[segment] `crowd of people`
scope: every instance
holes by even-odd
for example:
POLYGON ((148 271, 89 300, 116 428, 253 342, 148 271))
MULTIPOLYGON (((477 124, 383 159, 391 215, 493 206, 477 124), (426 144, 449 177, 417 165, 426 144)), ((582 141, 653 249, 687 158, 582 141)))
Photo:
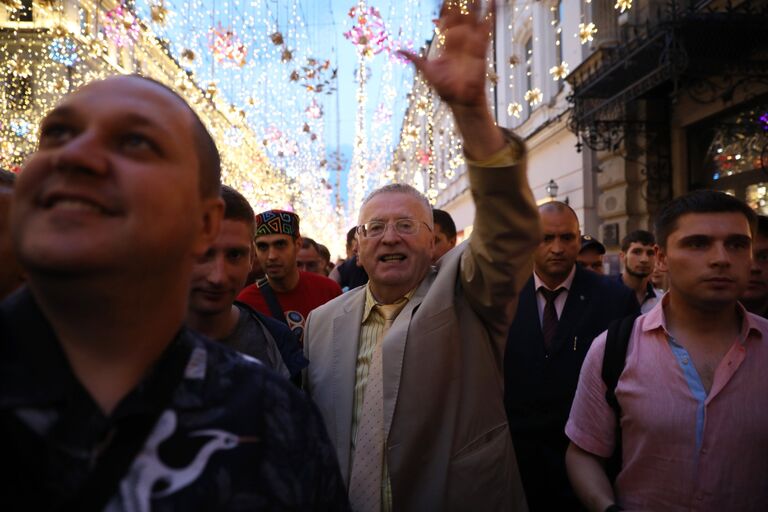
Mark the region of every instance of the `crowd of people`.
POLYGON ((37 149, 18 174, 0 172, 0 336, 0 490, 4 510, 234 510, 475 511, 768 510, 768 250, 768 221, 728 194, 700 189, 673 200, 656 213, 654 231, 631 231, 620 243, 621 272, 603 276, 605 246, 582 231, 571 206, 555 201, 537 206, 527 181, 525 142, 495 124, 486 99, 486 59, 493 17, 470 2, 461 8, 445 4, 438 25, 447 42, 441 55, 431 58, 405 54, 449 107, 462 138, 476 214, 471 235, 458 245, 455 222, 410 185, 390 184, 369 193, 347 238, 347 259, 333 266, 327 248, 302 234, 299 216, 287 210, 254 211, 238 190, 220 184, 220 160, 216 145, 193 110, 169 87, 142 76, 119 76, 89 83, 61 100, 42 122, 37 149))

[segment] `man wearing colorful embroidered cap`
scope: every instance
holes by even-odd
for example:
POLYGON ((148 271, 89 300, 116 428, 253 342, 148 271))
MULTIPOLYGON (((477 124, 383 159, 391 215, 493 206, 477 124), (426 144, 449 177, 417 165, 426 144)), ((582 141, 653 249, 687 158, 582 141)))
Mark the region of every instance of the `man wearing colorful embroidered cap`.
POLYGON ((301 340, 305 322, 310 311, 341 294, 341 289, 335 281, 321 275, 308 272, 300 271, 297 265, 297 256, 302 246, 300 231, 300 219, 296 213, 282 210, 269 210, 256 215, 256 256, 265 273, 264 277, 246 288, 239 294, 238 299, 259 311, 286 323, 301 340))
POLYGON ((753 211, 739 200, 719 191, 699 190, 671 201, 656 218, 658 265, 669 274, 670 286, 660 303, 634 322, 615 391, 616 404, 609 406, 604 378, 604 357, 612 361, 613 348, 618 354, 619 338, 601 334, 591 346, 584 363, 565 432, 571 441, 566 457, 567 472, 580 499, 589 511, 617 510, 710 511, 768 511, 768 399, 766 373, 768 366, 768 321, 746 311, 737 301, 749 283, 753 211), (612 487, 603 465, 620 443, 621 468, 612 487))

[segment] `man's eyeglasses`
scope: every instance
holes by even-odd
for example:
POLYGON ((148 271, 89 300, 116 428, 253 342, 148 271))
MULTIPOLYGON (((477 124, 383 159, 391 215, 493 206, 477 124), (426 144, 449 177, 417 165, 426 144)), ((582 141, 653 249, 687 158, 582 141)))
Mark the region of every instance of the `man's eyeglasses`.
POLYGON ((357 229, 361 236, 365 238, 377 238, 383 236, 388 226, 392 224, 396 232, 400 235, 414 235, 418 232, 422 224, 432 231, 431 227, 425 222, 407 218, 405 219, 399 219, 391 223, 387 223, 382 221, 372 221, 358 226, 357 229))

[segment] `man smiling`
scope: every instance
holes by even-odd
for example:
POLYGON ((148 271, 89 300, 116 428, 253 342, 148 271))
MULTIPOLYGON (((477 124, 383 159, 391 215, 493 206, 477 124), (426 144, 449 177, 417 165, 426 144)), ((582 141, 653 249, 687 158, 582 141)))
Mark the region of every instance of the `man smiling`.
POLYGON ((451 108, 469 164, 469 182, 478 209, 470 240, 442 257, 435 268, 431 264, 434 247, 433 218, 429 200, 409 185, 390 184, 371 193, 363 203, 358 218, 359 259, 370 278, 368 284, 351 291, 312 312, 306 324, 305 351, 310 361, 306 381, 307 389, 320 408, 335 446, 354 510, 379 511, 526 510, 502 402, 502 363, 506 334, 522 284, 531 271, 531 253, 539 237, 536 209, 525 173, 525 149, 521 141, 497 128, 486 104, 486 60, 492 19, 478 15, 479 2, 445 3, 438 23, 446 40, 443 54, 431 61, 409 54, 419 71, 451 108))
POLYGON ((345 510, 345 499, 333 453, 317 412, 300 392, 261 365, 184 327, 192 266, 215 241, 222 215, 219 152, 201 121, 181 97, 163 85, 137 75, 92 82, 64 98, 42 121, 37 151, 26 161, 15 188, 11 219, 14 248, 28 277, 28 286, 0 303, 0 438, 5 441, 0 462, 0 490, 4 510, 134 510, 236 511, 266 508, 284 510, 320 507, 345 510))

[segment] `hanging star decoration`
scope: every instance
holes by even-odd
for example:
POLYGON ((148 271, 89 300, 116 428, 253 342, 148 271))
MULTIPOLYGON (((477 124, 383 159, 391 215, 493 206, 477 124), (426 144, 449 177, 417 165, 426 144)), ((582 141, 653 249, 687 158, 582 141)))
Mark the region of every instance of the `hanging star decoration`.
POLYGON ((332 94, 336 89, 337 68, 330 68, 330 60, 321 61, 314 58, 308 58, 306 65, 301 67, 300 70, 295 70, 291 75, 291 80, 296 81, 301 80, 301 83, 308 92, 332 94))
POLYGON ((508 60, 510 68, 514 68, 518 63, 519 65, 519 59, 518 57, 513 55, 508 60))
POLYGON ((323 116, 323 112, 321 106, 313 99, 309 106, 305 110, 305 112, 309 118, 314 120, 318 119, 323 116))
POLYGON ((375 7, 371 6, 366 9, 360 9, 357 7, 352 7, 348 13, 348 17, 354 19, 357 23, 348 31, 343 34, 346 39, 356 46, 359 54, 366 58, 371 58, 376 55, 387 49, 389 37, 388 32, 379 12, 375 7))
POLYGON ((234 31, 230 29, 224 29, 220 22, 217 27, 209 29, 209 47, 215 60, 225 68, 242 68, 247 63, 247 47, 240 39, 234 31))
POLYGON ((632 0, 617 0, 615 5, 614 8, 621 11, 619 12, 622 13, 632 8, 632 0))
POLYGON ((119 47, 131 47, 137 42, 140 36, 140 28, 139 21, 129 9, 120 4, 106 13, 103 25, 103 32, 107 39, 119 47))
POLYGON ((196 54, 192 49, 186 48, 181 51, 181 58, 183 62, 187 65, 193 65, 196 59, 196 54))
POLYGON ((488 80, 494 85, 498 84, 499 77, 497 73, 493 71, 488 71, 487 76, 488 80))
POLYGON ((593 41, 594 35, 598 32, 595 24, 590 22, 589 24, 580 23, 578 27, 579 31, 578 34, 580 41, 582 45, 587 43, 593 41))
POLYGON ((288 62, 292 60, 293 60, 293 52, 287 48, 284 47, 282 52, 281 55, 281 61, 284 62, 288 62))
POLYGON ((517 102, 514 102, 509 104, 507 109, 508 115, 513 116, 519 119, 523 109, 523 108, 521 104, 517 102))
POLYGON ((157 24, 162 25, 166 23, 168 15, 168 10, 165 4, 165 0, 155 0, 150 3, 150 16, 152 21, 157 24))
POLYGON ((277 31, 270 35, 270 38, 272 42, 275 46, 280 46, 284 44, 284 40, 283 36, 281 32, 277 31))
POLYGON ((533 89, 529 90, 525 93, 524 98, 532 107, 542 102, 543 98, 543 93, 538 87, 533 89))
POLYGON ((559 65, 550 68, 549 73, 553 76, 553 80, 556 81, 563 79, 569 74, 569 67, 566 61, 562 61, 559 65))

